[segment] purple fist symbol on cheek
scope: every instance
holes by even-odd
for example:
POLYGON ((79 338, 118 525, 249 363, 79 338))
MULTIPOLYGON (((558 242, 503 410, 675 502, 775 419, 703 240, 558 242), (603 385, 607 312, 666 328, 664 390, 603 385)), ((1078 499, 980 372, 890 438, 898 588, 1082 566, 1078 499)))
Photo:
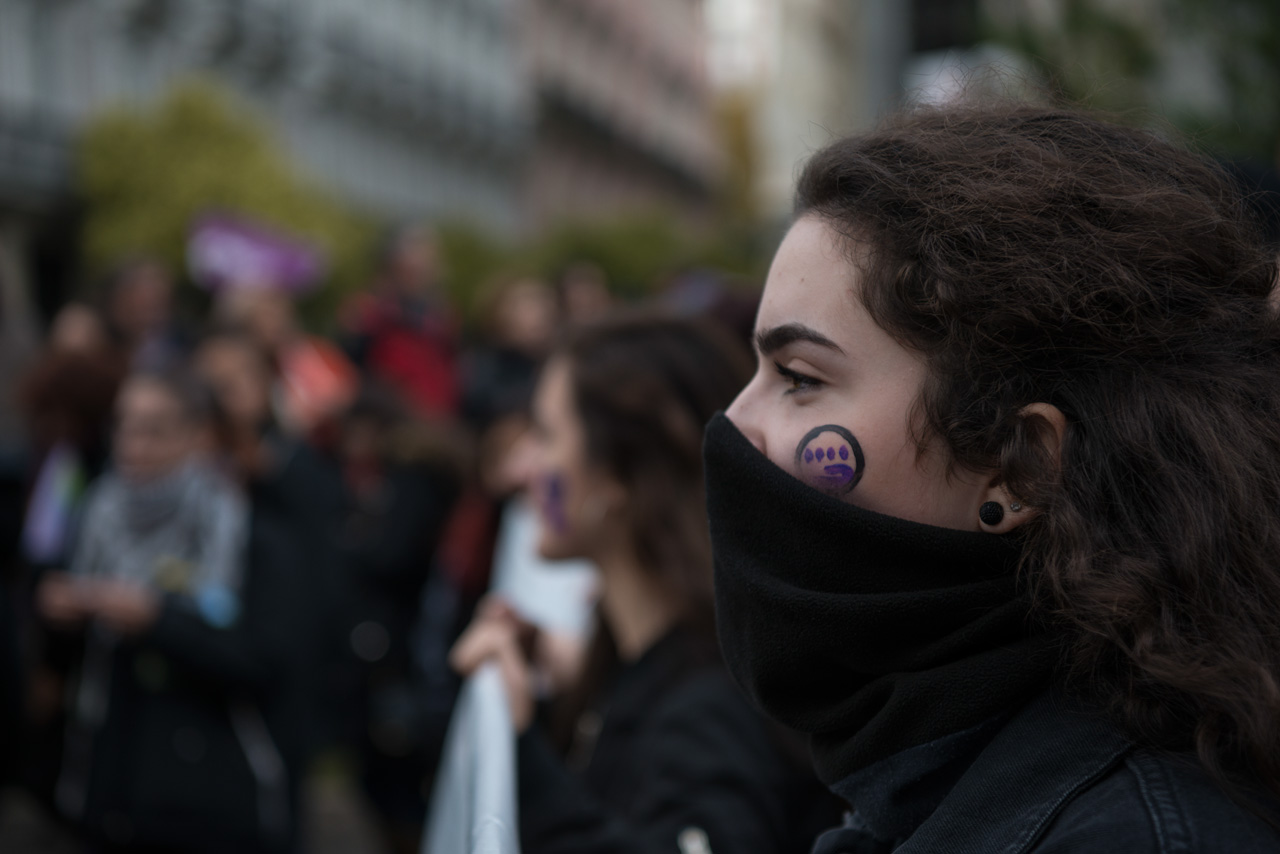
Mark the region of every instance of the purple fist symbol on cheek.
POLYGON ((827 493, 837 497, 845 495, 855 487, 861 478, 865 462, 860 444, 850 431, 837 425, 824 425, 810 430, 801 440, 797 447, 795 456, 797 475, 807 483, 827 493))

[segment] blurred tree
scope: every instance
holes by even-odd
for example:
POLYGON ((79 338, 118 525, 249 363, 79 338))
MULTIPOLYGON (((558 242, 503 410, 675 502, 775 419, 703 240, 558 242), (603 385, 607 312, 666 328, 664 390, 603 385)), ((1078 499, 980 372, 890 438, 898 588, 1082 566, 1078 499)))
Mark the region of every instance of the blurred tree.
POLYGON ((437 224, 436 231, 443 270, 444 284, 451 302, 465 314, 470 314, 477 294, 487 281, 506 269, 512 264, 514 249, 482 228, 466 221, 455 220, 437 224))
POLYGON ((591 261, 603 269, 615 293, 628 298, 637 298, 651 292, 673 271, 692 263, 696 250, 691 240, 687 238, 672 217, 653 213, 637 213, 607 221, 563 222, 520 253, 522 263, 545 277, 556 277, 571 264, 580 261, 591 261))
POLYGON ((329 318, 343 293, 363 282, 368 272, 372 231, 368 222, 346 210, 300 175, 263 127, 214 83, 191 81, 175 87, 158 105, 144 109, 122 107, 103 113, 86 128, 78 148, 78 180, 87 213, 83 235, 86 260, 95 272, 132 253, 152 253, 182 271, 188 229, 195 218, 211 209, 239 213, 310 240, 324 250, 330 263, 329 281, 308 299, 305 307, 311 316, 329 318))
POLYGON ((674 274, 694 268, 710 268, 728 274, 731 281, 752 284, 761 281, 776 239, 754 224, 734 224, 722 220, 704 233, 692 233, 673 216, 652 212, 624 214, 608 220, 564 221, 545 233, 519 244, 505 244, 475 226, 458 222, 442 223, 437 228, 449 294, 464 315, 472 314, 475 298, 489 280, 498 274, 535 275, 553 283, 570 265, 584 260, 603 269, 612 291, 625 299, 641 299, 658 291, 674 274))
POLYGON ((988 38, 1014 49, 1033 63, 1058 99, 1119 112, 1139 110, 1161 114, 1202 144, 1222 152, 1276 163, 1280 158, 1280 4, 1274 0, 1149 0, 1121 5, 1109 0, 1060 0, 1031 4, 1015 0, 986 0, 984 29, 988 38))
MULTIPOLYGON (((121 257, 136 253, 152 253, 182 271, 188 230, 194 218, 213 209, 239 213, 313 241, 325 250, 331 263, 329 282, 303 304, 309 318, 330 322, 344 295, 368 280, 372 260, 373 224, 343 207, 300 175, 264 128, 226 92, 208 81, 191 81, 175 87, 159 104, 147 109, 121 108, 104 113, 86 128, 78 150, 78 177, 87 215, 82 239, 90 271, 100 271, 121 257)), ((617 294, 635 298, 652 292, 677 271, 707 265, 741 277, 760 278, 771 244, 754 224, 749 178, 742 175, 739 189, 732 191, 716 227, 695 234, 664 212, 634 213, 603 220, 565 222, 524 243, 507 243, 473 224, 454 220, 436 224, 449 296, 467 314, 481 285, 500 272, 530 273, 552 279, 573 262, 586 260, 600 265, 617 294)), ((747 170, 749 153, 738 153, 747 170)))
POLYGON ((1224 150, 1258 158, 1280 167, 1280 2, 1269 0, 1171 0, 1179 29, 1184 33, 1194 33, 1203 39, 1229 96, 1221 117, 1190 111, 1174 118, 1210 143, 1224 150))
POLYGON ((725 174, 721 194, 722 217, 728 222, 737 225, 756 223, 759 218, 758 175, 761 165, 754 129, 754 102, 748 90, 741 88, 724 93, 719 99, 716 116, 726 162, 725 174))

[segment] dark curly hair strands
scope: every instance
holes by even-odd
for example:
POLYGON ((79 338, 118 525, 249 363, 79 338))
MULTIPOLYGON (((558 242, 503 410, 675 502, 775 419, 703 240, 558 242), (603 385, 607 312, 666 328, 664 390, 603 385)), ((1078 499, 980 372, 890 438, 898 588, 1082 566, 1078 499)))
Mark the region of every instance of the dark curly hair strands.
POLYGON ((1276 260, 1252 231, 1242 202, 1223 175, 1196 155, 1143 133, 1075 112, 1003 104, 910 110, 872 134, 838 141, 811 158, 798 184, 796 215, 819 215, 845 237, 861 278, 860 299, 878 324, 926 358, 931 374, 917 404, 920 447, 939 439, 956 467, 996 471, 1019 501, 1043 512, 1027 524, 1026 571, 1038 594, 1040 616, 1066 629, 1066 676, 1110 711, 1141 744, 1196 751, 1206 769, 1239 799, 1250 789, 1280 796, 1280 332, 1267 300, 1277 280, 1276 260), (1055 405, 1068 421, 1056 455, 1046 442, 1048 423, 1023 411, 1036 401, 1055 405))

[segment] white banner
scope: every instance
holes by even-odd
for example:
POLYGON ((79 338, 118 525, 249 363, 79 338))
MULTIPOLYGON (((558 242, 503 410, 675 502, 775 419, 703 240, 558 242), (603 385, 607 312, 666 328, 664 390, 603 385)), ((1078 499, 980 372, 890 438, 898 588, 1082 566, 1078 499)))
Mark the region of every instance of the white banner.
POLYGON ((450 723, 423 841, 422 854, 519 854, 516 793, 515 741, 505 690, 497 665, 489 662, 475 672, 463 686, 450 723))

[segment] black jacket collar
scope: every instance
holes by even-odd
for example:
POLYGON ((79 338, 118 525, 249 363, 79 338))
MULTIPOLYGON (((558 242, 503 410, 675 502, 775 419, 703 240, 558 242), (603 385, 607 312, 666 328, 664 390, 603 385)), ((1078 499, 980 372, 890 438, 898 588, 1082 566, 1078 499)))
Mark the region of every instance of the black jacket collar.
POLYGON ((899 846, 875 840, 857 820, 854 825, 831 831, 817 841, 813 854, 892 851, 896 854, 937 854, 941 852, 991 852, 1001 854, 1019 854, 1029 851, 1067 802, 1116 766, 1132 748, 1132 743, 1100 714, 1085 708, 1054 689, 1042 693, 1018 712, 994 736, 935 809, 899 846))

